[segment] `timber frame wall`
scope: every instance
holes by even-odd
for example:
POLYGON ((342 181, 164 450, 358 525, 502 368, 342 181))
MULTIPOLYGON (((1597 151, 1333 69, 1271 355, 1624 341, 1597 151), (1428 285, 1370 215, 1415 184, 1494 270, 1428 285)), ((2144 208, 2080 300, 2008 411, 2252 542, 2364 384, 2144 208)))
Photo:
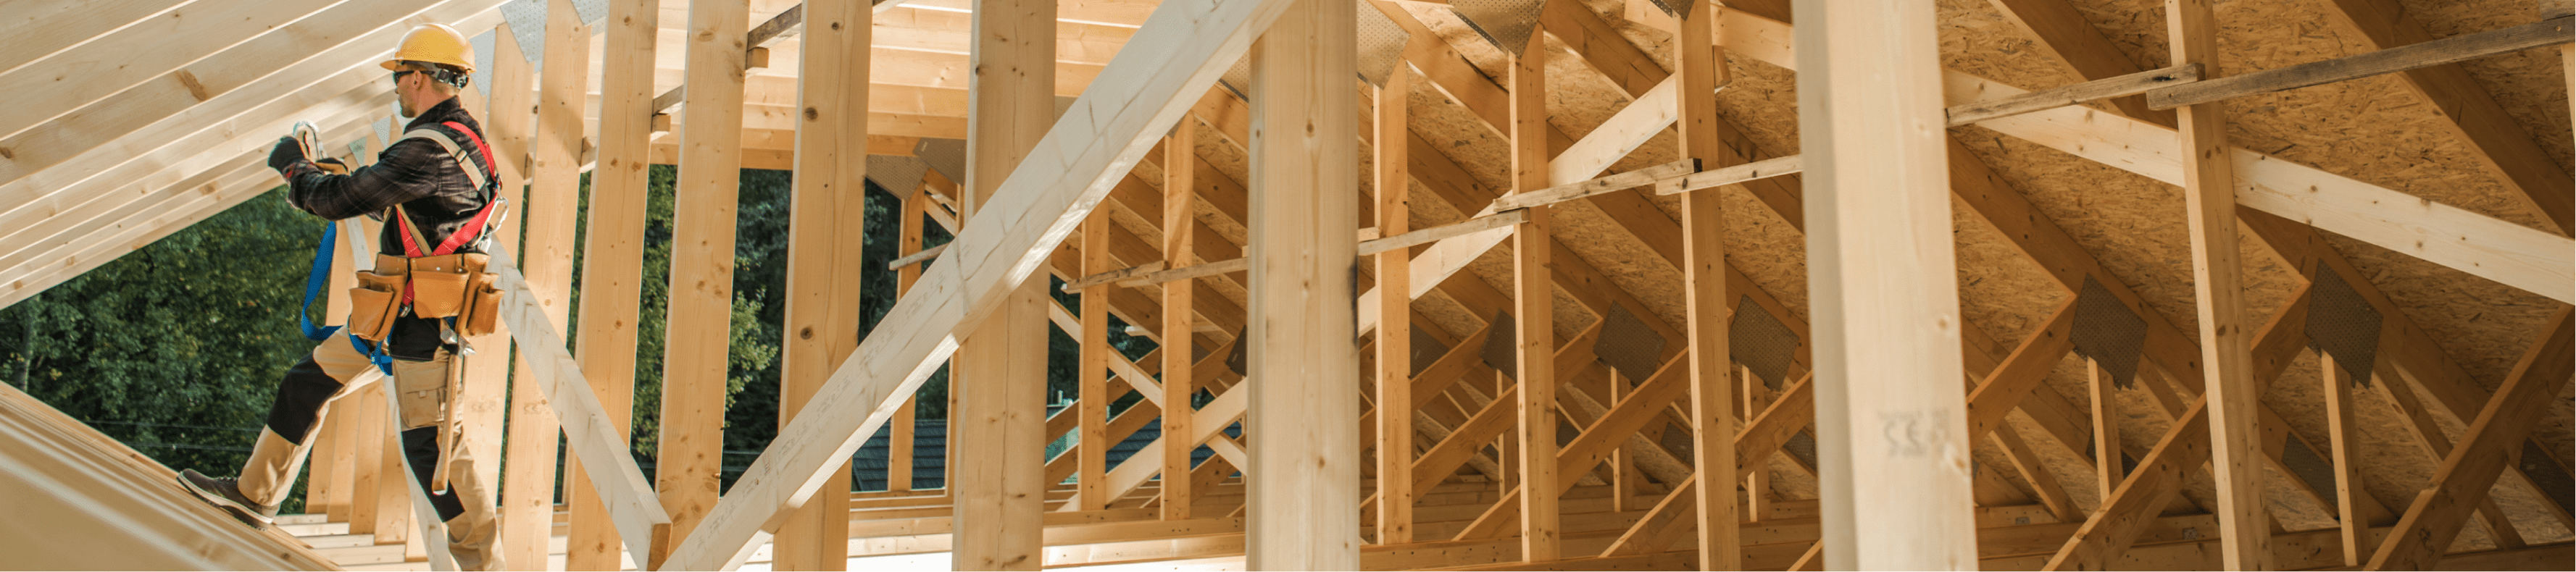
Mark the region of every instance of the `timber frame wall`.
MULTIPOLYGON (((264 161, 270 134, 312 120, 337 154, 363 163, 400 133, 377 61, 409 25, 442 21, 474 37, 485 63, 463 99, 485 125, 519 214, 501 234, 507 331, 485 337, 458 407, 500 492, 504 554, 521 568, 838 570, 903 565, 979 570, 1141 566, 1194 569, 2568 569, 2576 566, 2567 480, 2576 269, 2567 94, 2576 71, 2568 0, 2486 1, 2488 26, 2436 38, 2396 0, 2311 0, 2361 49, 2255 70, 2230 53, 2267 33, 2225 18, 2256 0, 1894 2, 1851 0, 462 0, 400 3, 259 0, 16 0, 0 10, 1 308, 279 185, 264 161), (2286 151, 2243 148, 2247 98, 2370 81, 2422 100, 2433 144, 2494 190, 2474 205, 2300 163, 2286 151), (793 171, 779 438, 719 493, 739 171, 793 171), (628 451, 647 165, 678 166, 658 471, 649 482, 628 451), (2148 223, 2174 227, 2152 254, 2121 257, 2028 179, 2063 162, 2180 196, 2148 223), (2036 91, 1944 66, 1951 25, 1989 12, 2069 82, 2036 91), (867 179, 899 197, 898 303, 868 338, 857 336, 867 179), (915 486, 915 391, 943 368, 951 373, 945 488, 915 486), (2559 110, 2508 107, 2461 63, 2500 58, 2550 62, 2504 87, 2553 94, 2559 110), (1049 327, 1079 342, 1078 395, 1051 417, 1043 408, 1049 327), (888 491, 850 492, 853 453, 889 425, 888 491), (2488 311, 2509 315, 2511 348, 2467 348, 2441 340, 2488 311), (1753 118, 1725 92, 1778 88, 1787 113, 1753 118), (2018 267, 2035 293, 1989 303, 1996 264, 2018 267), (2481 301, 2427 301, 2431 280, 2476 281, 2481 301), (2147 35, 2107 36, 2101 11, 2163 24, 2147 35), (1161 345, 1135 360, 1111 347, 1112 327, 1161 345), (1151 425, 1159 436, 1114 464, 1108 451, 1151 425), (579 322, 572 322, 575 245, 583 249, 579 322), (2139 256, 2187 260, 2159 279, 2139 256), (1045 291, 1054 279, 1084 303, 1070 310, 1045 291), (2167 68, 2131 60, 2161 42, 2167 68), (925 249, 929 224, 956 238, 925 249)), ((0 527, 0 550, 43 566, 313 568, 336 563, 450 566, 392 439, 382 392, 367 390, 321 427, 296 538, 231 530, 213 511, 149 484, 169 472, 12 390, 0 396, 0 490, 69 528, 0 527)), ((348 220, 335 280, 369 256, 373 226, 348 220)))

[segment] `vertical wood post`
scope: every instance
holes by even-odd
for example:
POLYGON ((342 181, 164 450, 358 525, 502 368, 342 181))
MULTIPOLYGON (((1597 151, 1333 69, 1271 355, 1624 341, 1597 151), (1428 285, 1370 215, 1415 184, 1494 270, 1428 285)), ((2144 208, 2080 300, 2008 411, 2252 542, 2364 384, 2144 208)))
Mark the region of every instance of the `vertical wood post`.
MULTIPOLYGON (((895 425, 889 456, 890 471, 888 475, 889 490, 904 491, 913 489, 914 430, 917 424, 918 394, 907 398, 892 421, 895 425)), ((921 250, 924 212, 930 201, 926 193, 917 187, 906 192, 888 189, 893 192, 901 192, 904 197, 899 207, 898 253, 909 253, 921 250)), ((913 264, 897 270, 896 295, 898 299, 919 279, 921 265, 913 264)), ((942 491, 954 491, 953 485, 944 485, 942 491)), ((942 467, 954 467, 945 462, 942 467)))
POLYGON ((2118 423, 2117 393, 2109 374, 2100 368, 2099 363, 2088 359, 2086 365, 2089 377, 2091 409, 2094 425, 2094 460, 2097 466, 2096 481, 2101 506, 2106 507, 2113 493, 2126 477, 2123 459, 2123 449, 2118 423))
MULTIPOLYGON (((1379 544, 1399 544, 1412 542, 1414 485, 1411 478, 1413 458, 1413 415, 1410 296, 1389 294, 1409 291, 1410 248, 1389 250, 1375 257, 1375 278, 1380 297, 1376 350, 1377 428, 1377 531, 1379 544)), ((1409 196, 1411 183, 1406 167, 1409 132, 1408 108, 1410 70, 1400 62, 1377 91, 1375 102, 1374 188, 1376 193, 1376 222, 1380 236, 1395 236, 1410 231, 1409 196)))
MULTIPOLYGON (((1160 416, 1163 436, 1192 435, 1191 399, 1198 381, 1194 377, 1194 306, 1192 281, 1163 284, 1162 369, 1164 415, 1160 416)), ((1194 256, 1195 202, 1196 123, 1185 116, 1164 144, 1164 158, 1163 246, 1167 269, 1191 265, 1194 256)), ((1197 446, 1172 440, 1163 449, 1161 488, 1163 499, 1160 514, 1164 520, 1189 520, 1196 495, 1191 470, 1193 453, 1197 446)))
MULTIPOLYGON (((2223 106, 2217 102, 2181 107, 2178 118, 2184 161, 2184 192, 2192 242, 2195 299, 2211 420, 2212 468, 2216 482, 2223 568, 2230 570, 2269 569, 2270 532, 2263 499, 2265 461, 2258 424, 2261 388, 2254 378, 2251 351, 2252 334, 2244 314, 2234 176, 2223 106)), ((2170 59, 2175 65, 2204 64, 2204 78, 2218 78, 2216 24, 2209 0, 2165 0, 2170 59)))
MULTIPOLYGON (((492 148, 501 191, 514 211, 494 232, 494 240, 514 255, 520 254, 520 231, 525 224, 528 152, 533 127, 536 84, 533 66, 526 60, 512 31, 504 24, 493 32, 496 38, 493 69, 488 70, 490 97, 480 102, 471 93, 459 98, 469 113, 480 119, 492 148)), ((479 453, 475 471, 500 495, 495 500, 512 497, 508 480, 502 479, 502 467, 509 464, 511 440, 505 440, 515 348, 505 325, 491 333, 465 339, 483 352, 463 361, 462 392, 452 400, 451 413, 460 415, 467 430, 466 445, 479 453)), ((509 514, 496 504, 495 511, 505 530, 497 532, 504 547, 510 546, 509 514)), ((552 436, 545 439, 551 452, 552 436)), ((551 488, 551 474, 545 480, 551 488)))
POLYGON ((656 486, 672 523, 652 545, 650 567, 659 568, 673 546, 688 536, 717 502, 720 483, 722 432, 730 340, 732 285, 749 5, 742 0, 691 0, 687 30, 685 116, 681 119, 666 350, 656 486))
MULTIPOLYGON (((1048 318, 1048 279, 1042 272, 1025 279, 975 332, 962 341, 951 365, 952 437, 953 455, 951 489, 956 493, 952 566, 958 570, 1038 570, 1042 562, 1044 410, 1048 318)), ((973 14, 970 92, 968 177, 960 218, 972 218, 1050 128, 1054 118, 1054 49, 1056 4, 1051 0, 978 0, 973 14)))
POLYGON ((1801 140, 1807 163, 1807 220, 1823 526, 1822 543, 1825 569, 1973 569, 1978 565, 1964 393, 1955 388, 1964 376, 1941 89, 1934 10, 1930 4, 1839 0, 1799 0, 1796 32, 1801 140), (1865 474, 1870 485, 1855 484, 1865 474))
MULTIPOLYGON (((309 468, 305 513, 324 514, 326 522, 345 522, 351 460, 346 453, 348 440, 344 433, 350 412, 344 408, 334 408, 322 417, 306 464, 309 468)), ((348 289, 354 286, 355 254, 349 246, 350 241, 373 239, 369 237, 342 236, 337 244, 329 245, 335 252, 328 285, 325 310, 320 317, 323 326, 343 326, 349 313, 348 289)), ((356 225, 338 225, 341 232, 347 232, 356 225)), ((339 340, 325 340, 330 344, 339 340)))
POLYGON ((1299 0, 1289 6, 1252 48, 1252 103, 1248 257, 1249 376, 1248 432, 1255 440, 1250 452, 1247 536, 1248 570, 1347 570, 1359 568, 1359 373, 1354 280, 1358 207, 1355 4, 1344 0, 1299 0))
POLYGON ((377 437, 387 431, 383 404, 383 382, 356 390, 355 394, 344 397, 343 411, 353 417, 345 437, 349 439, 348 455, 352 460, 348 533, 354 535, 373 535, 377 529, 377 516, 381 499, 377 492, 387 474, 383 472, 381 461, 385 439, 377 437))
MULTIPOLYGON (((392 391, 388 379, 378 383, 369 403, 374 409, 387 412, 377 416, 385 422, 376 425, 374 433, 360 437, 381 443, 377 448, 380 453, 376 458, 378 480, 372 494, 376 506, 373 532, 376 545, 404 544, 411 545, 417 544, 416 532, 412 527, 414 508, 410 491, 415 477, 405 470, 403 447, 399 435, 398 420, 392 419, 386 405, 392 391)), ((406 547, 407 555, 423 547, 406 547)))
MULTIPOLYGON (((1518 226, 1513 238, 1512 304, 1515 368, 1519 387, 1516 405, 1522 555, 1525 561, 1540 562, 1560 559, 1559 491, 1555 460, 1558 452, 1553 316, 1554 286, 1549 265, 1552 252, 1549 207, 1530 208, 1528 221, 1518 226)), ((1512 184, 1516 192, 1530 192, 1550 187, 1545 88, 1545 43, 1535 29, 1523 51, 1511 58, 1508 75, 1512 184)), ((1382 315, 1382 322, 1395 319, 1382 315)))
MULTIPOLYGON (((1746 506, 1742 507, 1738 522, 1753 522, 1762 520, 1770 514, 1771 479, 1768 470, 1773 454, 1761 454, 1758 460, 1745 467, 1747 473, 1739 476, 1744 479, 1746 506)), ((1740 387, 1744 388, 1745 399, 1740 408, 1742 414, 1739 419, 1750 420, 1760 415, 1778 397, 1770 395, 1768 391, 1748 367, 1737 366, 1740 387)))
MULTIPOLYGON (((660 9, 655 0, 615 0, 608 9, 602 63, 600 124, 584 248, 583 294, 576 349, 579 365, 618 435, 630 435, 642 257, 647 208, 654 63, 660 9)), ((620 564, 623 544, 604 506, 577 461, 567 456, 565 483, 569 520, 566 551, 567 570, 616 570, 620 564)))
MULTIPOLYGON (((569 0, 551 0, 548 7, 543 58, 546 72, 540 75, 533 144, 526 148, 530 162, 528 200, 519 204, 519 219, 526 223, 525 245, 512 253, 522 255, 519 265, 551 324, 568 324, 580 180, 590 33, 569 0)), ((502 496, 500 549, 508 562, 542 562, 546 558, 554 521, 559 422, 524 358, 515 365, 520 374, 511 391, 509 438, 505 446, 509 469, 502 496)))
POLYGON ((2358 495, 2368 494, 2362 483, 2358 458, 2357 433, 2353 394, 2355 380, 2330 354, 2318 352, 2327 410, 2331 455, 2334 464, 2335 486, 2344 560, 2344 565, 2357 566, 2365 563, 2372 547, 2365 544, 2370 525, 2359 507, 2358 495))
MULTIPOLYGON (((1112 446, 1107 427, 1109 394, 1106 376, 1109 347, 1107 337, 1109 283, 1083 289, 1080 299, 1080 332, 1069 332, 1078 342, 1077 385, 1077 447, 1071 451, 1077 458, 1077 491, 1075 502, 1078 510, 1092 511, 1104 508, 1111 492, 1106 481, 1106 454, 1112 446)), ((1089 275, 1115 270, 1108 251, 1111 222, 1108 211, 1096 211, 1082 225, 1081 274, 1089 275)), ((1167 443, 1165 448, 1172 448, 1176 441, 1167 443)))
MULTIPOLYGON (((531 429, 542 429, 541 438, 503 439, 509 425, 515 425, 519 415, 509 415, 511 423, 503 423, 503 416, 514 410, 515 390, 509 383, 517 360, 505 326, 488 335, 467 339, 485 352, 465 360, 463 376, 465 395, 459 396, 457 410, 467 416, 471 442, 489 447, 480 450, 499 453, 485 456, 498 462, 478 463, 477 470, 493 484, 501 505, 520 496, 544 496, 551 505, 553 484, 552 471, 555 428, 550 409, 536 414, 546 420, 529 424, 531 429), (511 461, 541 454, 547 457, 545 478, 522 477, 520 468, 504 478, 502 467, 523 465, 511 461), (518 493, 515 481, 527 481, 545 493, 518 493), (545 441, 543 453, 527 452, 525 442, 545 441)), ((476 109, 495 157, 501 190, 515 211, 494 234, 497 243, 514 255, 521 255, 520 230, 525 226, 528 198, 525 176, 531 169, 529 152, 536 125, 537 78, 512 29, 505 23, 496 27, 488 109, 476 109)), ((513 526, 511 513, 505 505, 495 507, 501 529, 497 533, 505 558, 528 558, 527 552, 512 546, 544 541, 540 533, 513 526)), ((541 396, 535 409, 545 410, 541 396)))
MULTIPOLYGON (((865 182, 868 77, 872 12, 863 0, 809 0, 804 7, 806 20, 798 82, 801 108, 797 125, 790 236, 780 418, 781 432, 855 349, 859 340, 863 239, 867 196, 865 182)), ((773 545, 773 565, 780 570, 846 570, 848 541, 849 463, 843 462, 820 492, 781 525, 773 545)), ((888 474, 909 470, 909 463, 887 466, 888 474)))
MULTIPOLYGON (((1737 433, 1728 332, 1733 299, 1726 291, 1725 225, 1721 189, 1707 189, 1683 194, 1681 210, 1684 236, 1684 273, 1692 398, 1694 454, 1700 568, 1721 571, 1742 566, 1735 443, 1737 433)), ((1721 14, 1715 2, 1694 0, 1699 5, 1681 20, 1677 59, 1680 74, 1679 129, 1682 155, 1713 169, 1731 163, 1738 154, 1723 147, 1714 92, 1726 81, 1725 67, 1714 30, 1721 14)), ((1751 490, 1748 495, 1758 497, 1765 491, 1751 490)))

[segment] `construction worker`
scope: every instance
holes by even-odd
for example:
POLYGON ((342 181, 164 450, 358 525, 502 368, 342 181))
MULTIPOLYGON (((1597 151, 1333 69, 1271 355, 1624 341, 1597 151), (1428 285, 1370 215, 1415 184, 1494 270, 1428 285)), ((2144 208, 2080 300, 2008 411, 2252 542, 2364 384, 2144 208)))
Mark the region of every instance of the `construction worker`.
MULTIPOLYGON (((460 338, 452 320, 416 316, 411 283, 403 283, 401 304, 389 307, 390 326, 374 343, 349 335, 327 335, 305 360, 286 371, 263 430, 238 478, 210 478, 190 469, 179 476, 184 487, 254 526, 268 526, 294 482, 321 422, 341 397, 350 395, 369 368, 389 369, 393 383, 389 393, 399 406, 402 449, 445 525, 452 555, 463 570, 498 570, 504 566, 495 546, 494 502, 488 485, 476 477, 474 452, 462 445, 447 408, 460 366, 460 338)), ((302 210, 332 220, 379 213, 388 214, 380 238, 377 271, 420 257, 435 245, 438 254, 479 252, 499 204, 490 157, 477 122, 462 109, 457 95, 468 83, 474 59, 467 37, 444 25, 426 23, 407 32, 392 59, 380 64, 391 72, 402 115, 409 118, 405 138, 386 146, 375 164, 341 174, 324 171, 292 137, 280 141, 268 161, 290 184, 289 203, 302 210)), ((351 324, 360 323, 361 308, 353 311, 351 324)))

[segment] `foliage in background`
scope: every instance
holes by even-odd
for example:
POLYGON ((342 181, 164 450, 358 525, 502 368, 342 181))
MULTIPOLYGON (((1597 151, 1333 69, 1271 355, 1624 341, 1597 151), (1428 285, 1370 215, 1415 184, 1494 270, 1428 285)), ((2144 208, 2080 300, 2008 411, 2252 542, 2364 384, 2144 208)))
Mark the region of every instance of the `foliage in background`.
MULTIPOLYGON (((0 311, 0 379, 164 464, 230 474, 242 465, 262 426, 282 374, 313 347, 296 325, 296 310, 313 247, 321 236, 322 222, 287 205, 281 193, 273 190, 0 311)), ((291 496, 285 510, 300 510, 301 494, 291 496)))
MULTIPOLYGON (((310 255, 320 236, 321 220, 290 208, 281 197, 263 195, 0 311, 0 379, 172 467, 189 467, 227 475, 241 465, 264 420, 281 374, 313 346, 299 334, 294 317, 310 255)), ((777 435, 779 373, 792 187, 788 171, 744 170, 739 188, 724 439, 727 484, 777 435)), ((632 449, 649 474, 658 441, 675 205, 675 168, 656 164, 650 171, 639 310, 632 449)), ((861 334, 871 333, 896 302, 895 273, 884 266, 896 257, 901 199, 870 183, 865 220, 836 222, 865 225, 861 334)), ((1074 397, 1079 352, 1073 337, 1051 328, 1046 400, 1074 397)), ((947 417, 947 373, 942 370, 917 393, 921 419, 947 417)), ((1125 324, 1112 319, 1110 342, 1132 360, 1154 349, 1153 341, 1124 335, 1125 324)), ((925 246, 944 244, 953 237, 938 225, 925 222, 925 246)), ((582 182, 578 236, 587 236, 588 176, 582 182)), ((1078 314, 1081 297, 1058 293, 1053 298, 1078 314)), ((576 254, 574 302, 578 312, 580 263, 576 254)), ((1115 401, 1113 411, 1122 410, 1141 396, 1115 401)), ((300 510, 300 493, 285 509, 300 510)))

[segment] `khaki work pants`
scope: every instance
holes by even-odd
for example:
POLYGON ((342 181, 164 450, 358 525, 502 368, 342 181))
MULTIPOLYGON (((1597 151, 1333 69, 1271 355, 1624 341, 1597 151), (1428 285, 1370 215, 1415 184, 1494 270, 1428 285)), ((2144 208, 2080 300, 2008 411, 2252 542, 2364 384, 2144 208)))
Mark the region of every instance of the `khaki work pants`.
MULTIPOLYGON (((496 518, 490 484, 482 482, 474 468, 477 458, 473 447, 462 445, 462 434, 445 435, 445 442, 459 444, 442 460, 440 431, 450 430, 445 422, 449 368, 461 362, 442 350, 434 361, 393 361, 394 382, 388 394, 398 405, 404 452, 423 490, 432 490, 432 501, 446 524, 450 550, 462 570, 494 570, 504 566, 496 549, 496 518), (436 464, 444 462, 448 480, 445 492, 430 487, 436 464)), ((250 500, 273 507, 284 500, 304 462, 318 428, 336 403, 379 376, 360 377, 375 367, 344 335, 336 335, 319 343, 305 361, 289 370, 274 408, 290 411, 285 416, 275 409, 239 476, 239 491, 250 500), (281 426, 281 417, 298 420, 281 426), (297 432, 291 439, 279 431, 297 432)))

